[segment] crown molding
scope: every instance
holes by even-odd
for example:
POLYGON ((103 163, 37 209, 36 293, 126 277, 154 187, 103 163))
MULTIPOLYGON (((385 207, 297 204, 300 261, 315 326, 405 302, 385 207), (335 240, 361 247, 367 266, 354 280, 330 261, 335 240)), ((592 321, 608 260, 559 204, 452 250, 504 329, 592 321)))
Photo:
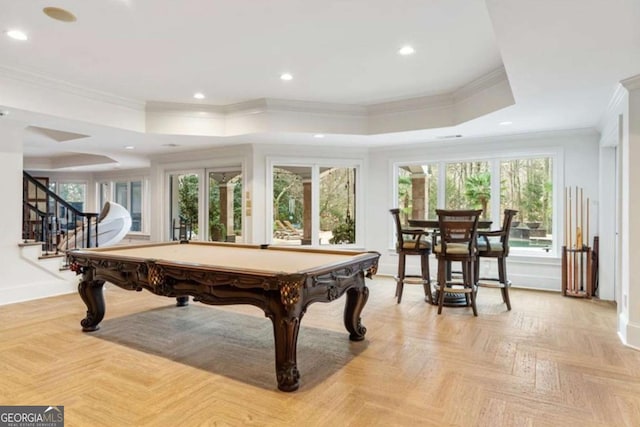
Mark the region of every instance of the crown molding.
POLYGON ((616 87, 598 123, 597 127, 602 134, 609 133, 608 127, 615 127, 617 130, 618 124, 617 118, 620 113, 621 108, 625 98, 628 94, 627 90, 622 83, 616 85, 616 87))
POLYGON ((640 89, 640 75, 638 75, 622 80, 620 83, 629 91, 640 89))
POLYGON ((496 86, 505 82, 509 85, 508 77, 504 65, 464 85, 454 91, 451 95, 456 103, 472 97, 488 89, 496 86))
POLYGON ((372 104, 367 107, 367 111, 370 116, 374 116, 386 114, 398 114, 428 109, 435 109, 453 107, 454 105, 454 99, 450 93, 444 94, 432 95, 389 101, 376 104, 372 104))
POLYGON ((279 111, 301 113, 357 117, 365 117, 367 114, 367 107, 358 105, 349 104, 318 102, 295 100, 288 100, 272 98, 265 99, 269 111, 279 111))
POLYGON ((143 110, 145 105, 143 101, 127 98, 96 90, 72 84, 35 73, 4 66, 0 66, 0 77, 27 83, 40 88, 58 91, 84 98, 137 110, 143 110))
POLYGON ((202 113, 219 114, 225 114, 224 108, 219 106, 207 104, 200 104, 178 103, 154 101, 148 101, 145 105, 145 112, 150 113, 174 113, 178 115, 191 116, 196 115, 202 115, 202 113))

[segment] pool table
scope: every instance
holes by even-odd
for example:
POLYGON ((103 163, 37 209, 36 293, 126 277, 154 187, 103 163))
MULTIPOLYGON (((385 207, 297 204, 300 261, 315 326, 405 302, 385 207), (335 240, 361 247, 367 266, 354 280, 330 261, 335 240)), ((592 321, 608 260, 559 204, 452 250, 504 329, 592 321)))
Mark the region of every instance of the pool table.
POLYGON ((301 320, 308 306, 315 302, 331 302, 346 294, 344 324, 352 341, 364 340, 366 329, 361 323, 360 315, 368 297, 368 289, 365 285, 365 278, 376 274, 380 254, 376 252, 315 249, 261 245, 185 241, 176 242, 70 250, 68 254, 71 269, 82 276, 79 285, 79 294, 87 308, 86 317, 81 321, 82 331, 89 332, 97 330, 106 312, 102 288, 106 281, 125 289, 140 291, 145 288, 154 294, 177 298, 177 306, 187 305, 191 295, 194 301, 212 305, 250 304, 261 308, 272 321, 274 333, 276 373, 278 388, 284 392, 298 389, 300 376, 297 366, 297 340, 301 320))

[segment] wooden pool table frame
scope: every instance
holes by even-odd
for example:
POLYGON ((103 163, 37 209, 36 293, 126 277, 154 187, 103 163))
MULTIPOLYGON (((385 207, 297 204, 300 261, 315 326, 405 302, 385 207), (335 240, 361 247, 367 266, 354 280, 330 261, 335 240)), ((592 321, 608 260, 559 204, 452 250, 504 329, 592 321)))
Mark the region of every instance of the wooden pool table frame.
POLYGON ((105 312, 103 285, 107 281, 124 289, 139 291, 146 289, 155 294, 177 298, 177 306, 188 305, 189 295, 196 301, 212 305, 250 304, 261 308, 272 321, 274 331, 276 375, 279 390, 292 391, 298 389, 300 374, 297 367, 297 341, 301 319, 312 302, 331 302, 346 293, 344 324, 349 333, 350 340, 359 341, 364 339, 366 328, 362 325, 360 315, 367 301, 369 292, 365 284, 365 276, 369 278, 376 273, 380 254, 376 252, 363 252, 311 249, 295 247, 277 247, 265 245, 244 245, 206 242, 171 242, 165 243, 129 246, 139 248, 161 245, 187 244, 191 245, 226 246, 231 252, 235 248, 253 248, 257 257, 262 250, 281 251, 285 257, 297 251, 317 253, 320 260, 323 254, 348 254, 344 261, 331 263, 292 273, 286 273, 262 270, 230 268, 223 266, 187 263, 110 254, 122 247, 75 250, 68 252, 71 269, 82 276, 78 289, 80 295, 87 308, 86 317, 81 321, 82 331, 89 332, 97 330, 105 312))

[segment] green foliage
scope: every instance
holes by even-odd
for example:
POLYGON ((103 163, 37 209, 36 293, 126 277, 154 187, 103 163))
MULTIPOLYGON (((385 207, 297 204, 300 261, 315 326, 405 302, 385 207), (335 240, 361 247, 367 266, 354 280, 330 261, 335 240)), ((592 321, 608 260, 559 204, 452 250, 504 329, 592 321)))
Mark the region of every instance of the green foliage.
POLYGON ((287 170, 280 168, 274 168, 273 175, 273 210, 275 219, 286 219, 295 224, 301 223, 303 215, 303 185, 301 176, 287 170))
POLYGON ((526 219, 531 222, 535 222, 542 221, 544 216, 544 200, 543 200, 545 193, 544 184, 538 179, 526 183, 523 193, 523 207, 526 213, 526 219))
POLYGON ((192 224, 193 233, 197 233, 198 225, 198 175, 193 174, 179 176, 178 181, 178 204, 180 217, 184 218, 192 224))
POLYGON ((212 241, 226 241, 227 237, 227 233, 226 226, 220 222, 213 222, 210 226, 210 237, 212 241))
POLYGON ((491 196, 491 177, 490 172, 483 172, 467 177, 467 178, 464 184, 465 190, 465 196, 469 203, 474 208, 479 208, 483 209, 483 217, 486 217, 487 213, 487 206, 491 196))
POLYGON ((338 225, 332 230, 332 238, 328 241, 332 244, 338 244, 355 243, 355 221, 349 217, 345 218, 345 222, 338 225))

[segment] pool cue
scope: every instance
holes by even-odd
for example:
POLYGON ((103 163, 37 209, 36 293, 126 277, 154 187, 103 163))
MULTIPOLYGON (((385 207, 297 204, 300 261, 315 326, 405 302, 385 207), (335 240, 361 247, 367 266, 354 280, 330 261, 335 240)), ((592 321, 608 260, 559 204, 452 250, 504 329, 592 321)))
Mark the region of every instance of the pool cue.
MULTIPOLYGON (((572 189, 569 186, 569 195, 568 218, 569 225, 568 230, 568 249, 571 249, 572 239, 572 197, 571 193, 572 189)), ((573 278, 572 271, 573 267, 572 262, 572 253, 568 253, 568 285, 572 293, 573 291, 573 278)))
MULTIPOLYGON (((575 216, 576 234, 575 239, 576 237, 575 248, 577 251, 578 247, 578 234, 577 236, 579 216, 578 204, 579 198, 578 200, 579 193, 578 186, 576 186, 575 199, 575 216)), ((579 280, 578 273, 578 258, 577 253, 575 250, 573 254, 574 262, 574 292, 578 291, 579 280)))
MULTIPOLYGON (((584 237, 582 233, 584 230, 584 205, 583 192, 583 188, 580 188, 580 226, 581 234, 580 251, 582 251, 584 247, 584 237)), ((584 276, 583 253, 581 252, 578 254, 580 267, 579 269, 580 273, 580 277, 579 284, 580 291, 584 291, 584 276)))
POLYGON ((587 284, 586 288, 587 296, 590 297, 593 292, 592 273, 592 267, 591 250, 589 246, 589 236, 590 214, 590 200, 587 196, 587 203, 586 210, 587 208, 586 217, 586 227, 587 249, 587 284))
POLYGON ((567 227, 566 205, 567 201, 567 189, 565 186, 564 191, 564 197, 563 202, 565 205, 565 209, 563 217, 563 238, 562 257, 561 261, 562 279, 562 292, 566 297, 566 286, 567 288, 566 274, 567 266, 566 261, 566 257, 567 227))

